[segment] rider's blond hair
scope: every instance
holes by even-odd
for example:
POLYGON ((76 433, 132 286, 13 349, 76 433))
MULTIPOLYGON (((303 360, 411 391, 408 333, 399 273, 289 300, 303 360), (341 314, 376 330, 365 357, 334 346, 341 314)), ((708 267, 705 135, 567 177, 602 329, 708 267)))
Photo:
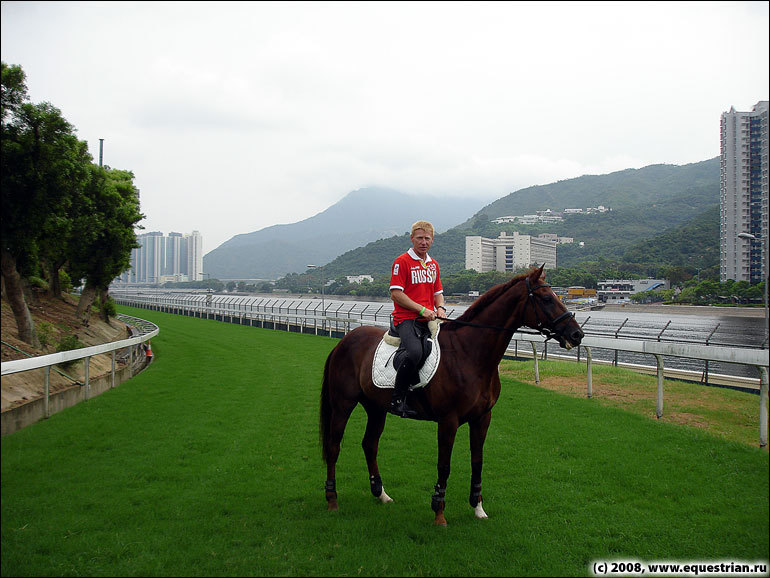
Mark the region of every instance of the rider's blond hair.
POLYGON ((420 220, 416 222, 411 226, 411 235, 412 237, 417 229, 422 229, 430 233, 431 237, 435 235, 433 226, 429 221, 420 220))

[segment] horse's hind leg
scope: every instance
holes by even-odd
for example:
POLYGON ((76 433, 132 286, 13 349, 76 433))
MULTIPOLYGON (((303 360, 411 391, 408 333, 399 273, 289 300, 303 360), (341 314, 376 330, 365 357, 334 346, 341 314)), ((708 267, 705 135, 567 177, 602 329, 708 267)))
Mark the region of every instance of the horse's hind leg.
POLYGON ((325 494, 328 505, 328 510, 338 510, 336 486, 336 463, 338 459, 340 451, 341 443, 348 420, 357 402, 353 402, 342 407, 338 406, 334 407, 331 411, 331 417, 329 427, 329 434, 325 447, 325 454, 327 466, 327 477, 325 485, 325 494))
POLYGON ((378 467, 377 458, 379 440, 384 429, 386 418, 386 412, 375 404, 371 403, 365 403, 364 406, 368 416, 365 433, 361 444, 365 455, 369 476, 370 487, 372 494, 382 502, 385 503, 393 501, 384 490, 378 467))
POLYGON ((474 515, 478 518, 484 519, 488 517, 482 506, 481 483, 481 478, 483 463, 483 447, 491 419, 491 412, 488 412, 477 420, 469 422, 470 436, 471 460, 471 467, 472 469, 469 502, 474 509, 474 515))

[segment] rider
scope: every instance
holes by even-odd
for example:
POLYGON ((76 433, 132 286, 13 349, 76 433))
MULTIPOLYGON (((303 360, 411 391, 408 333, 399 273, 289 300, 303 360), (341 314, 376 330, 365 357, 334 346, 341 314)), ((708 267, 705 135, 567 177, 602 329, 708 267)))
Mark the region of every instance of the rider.
POLYGON ((412 248, 396 258, 393 264, 390 288, 391 298, 394 302, 393 323, 407 352, 406 356, 397 370, 393 395, 389 411, 402 417, 414 417, 417 413, 407 406, 406 399, 409 386, 414 383, 422 353, 423 335, 429 331, 427 323, 437 318, 439 309, 443 310, 441 316, 445 316, 446 311, 438 263, 427 254, 434 240, 434 229, 432 224, 426 221, 418 221, 411 226, 411 236, 412 248))

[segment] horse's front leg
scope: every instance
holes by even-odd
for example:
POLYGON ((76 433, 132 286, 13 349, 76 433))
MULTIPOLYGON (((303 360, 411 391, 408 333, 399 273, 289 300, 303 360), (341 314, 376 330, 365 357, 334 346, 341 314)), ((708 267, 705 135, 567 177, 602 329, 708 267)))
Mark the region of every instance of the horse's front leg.
POLYGON ((472 470, 469 503, 474 509, 475 517, 484 519, 488 517, 482 506, 481 484, 483 461, 483 448, 491 419, 491 411, 489 411, 476 420, 469 422, 471 458, 471 466, 472 470))
POLYGON ((369 476, 370 487, 372 494, 382 502, 387 503, 393 501, 384 490, 378 467, 377 458, 379 440, 384 429, 386 418, 386 412, 374 403, 366 402, 364 405, 368 418, 365 433, 362 442, 362 446, 366 459, 369 476))
POLYGON ((451 417, 440 420, 438 424, 438 458, 437 462, 438 478, 431 501, 431 506, 435 514, 434 524, 439 525, 446 526, 447 524, 444 514, 445 502, 445 496, 448 478, 450 474, 451 455, 456 434, 458 427, 458 422, 456 417, 451 417))

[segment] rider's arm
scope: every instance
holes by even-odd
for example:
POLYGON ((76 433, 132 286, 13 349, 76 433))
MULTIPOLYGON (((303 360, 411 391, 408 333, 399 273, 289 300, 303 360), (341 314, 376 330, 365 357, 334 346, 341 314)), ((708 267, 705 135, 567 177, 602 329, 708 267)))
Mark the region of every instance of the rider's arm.
POLYGON ((442 292, 434 296, 434 300, 437 314, 443 318, 447 317, 446 316, 445 300, 442 292), (441 309, 439 312, 439 307, 441 309))

